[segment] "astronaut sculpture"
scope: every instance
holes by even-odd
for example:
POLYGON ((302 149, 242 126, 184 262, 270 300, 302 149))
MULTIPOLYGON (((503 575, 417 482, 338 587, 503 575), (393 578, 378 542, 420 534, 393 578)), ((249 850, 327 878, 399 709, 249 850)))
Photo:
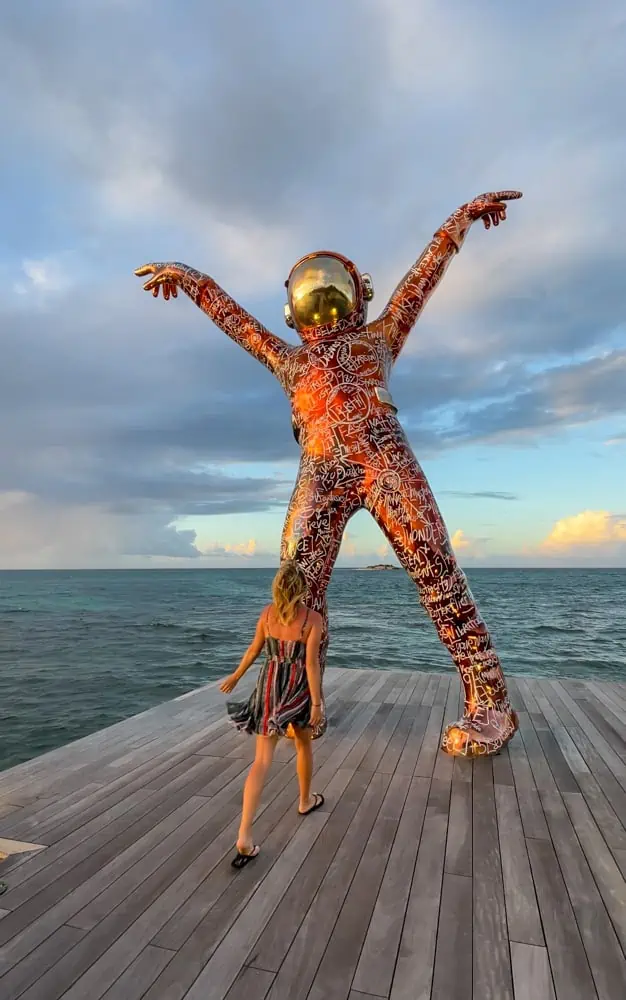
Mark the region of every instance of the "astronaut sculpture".
MULTIPOLYGON (((388 389, 388 378, 411 330, 454 255, 458 253, 472 224, 480 218, 487 229, 506 219, 506 201, 522 197, 518 191, 503 191, 480 196, 456 210, 436 233, 426 249, 399 284, 380 316, 367 324, 367 309, 374 292, 371 279, 341 254, 323 251, 310 254, 294 264, 286 284, 285 322, 297 332, 303 344, 295 346, 272 334, 228 295, 212 278, 181 263, 151 263, 137 269, 137 276, 151 275, 143 288, 168 300, 180 287, 213 322, 275 374, 291 403, 293 431, 301 449, 301 461, 282 536, 281 557, 298 559, 308 580, 310 605, 327 619, 326 591, 349 518, 363 507, 373 515, 398 559, 418 587, 420 600, 460 673, 465 699, 463 718, 447 726, 440 747, 450 754, 472 756, 498 753, 514 734, 519 723, 509 701, 499 658, 451 547, 447 529, 425 476, 410 447, 388 389)), ((326 625, 321 655, 323 665, 328 633, 326 625)))

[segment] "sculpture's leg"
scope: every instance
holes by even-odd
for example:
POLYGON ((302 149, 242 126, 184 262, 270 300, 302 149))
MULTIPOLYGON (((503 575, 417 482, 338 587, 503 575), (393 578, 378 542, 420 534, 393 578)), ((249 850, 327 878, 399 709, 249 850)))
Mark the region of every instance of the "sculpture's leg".
POLYGON ((363 475, 361 469, 335 462, 315 461, 304 455, 301 463, 295 488, 290 503, 283 531, 281 547, 281 558, 295 558, 302 567, 308 582, 310 607, 322 614, 324 622, 323 634, 320 650, 320 666, 323 673, 328 645, 328 628, 326 591, 339 550, 346 525, 351 516, 361 507, 360 490, 363 475))
POLYGON ((443 519, 425 476, 416 460, 411 455, 411 462, 403 463, 402 474, 390 471, 370 476, 367 506, 384 532, 401 564, 418 586, 421 602, 435 625, 440 638, 450 653, 459 672, 464 689, 465 707, 463 719, 447 727, 442 742, 442 749, 449 753, 472 756, 496 753, 511 739, 517 728, 517 718, 510 704, 500 663, 487 628, 481 618, 463 572, 457 564, 443 519))

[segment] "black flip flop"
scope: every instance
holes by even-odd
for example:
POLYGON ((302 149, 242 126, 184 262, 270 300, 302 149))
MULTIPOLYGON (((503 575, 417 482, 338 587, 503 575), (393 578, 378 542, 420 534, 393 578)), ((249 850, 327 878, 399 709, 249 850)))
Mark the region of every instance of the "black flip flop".
POLYGON ((315 804, 305 812, 298 811, 300 816, 304 817, 309 815, 323 806, 325 802, 324 796, 320 793, 314 793, 315 804))
POLYGON ((238 851, 231 863, 232 867, 239 869, 243 869, 247 864, 258 856, 260 852, 260 847, 255 845, 251 853, 243 853, 238 851))

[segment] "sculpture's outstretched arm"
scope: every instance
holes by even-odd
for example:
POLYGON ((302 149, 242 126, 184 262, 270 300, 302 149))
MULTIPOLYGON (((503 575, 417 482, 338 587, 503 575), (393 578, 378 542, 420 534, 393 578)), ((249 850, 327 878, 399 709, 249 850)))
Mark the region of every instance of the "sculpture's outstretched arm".
POLYGON ((420 257, 400 282, 380 316, 370 325, 370 329, 382 330, 390 346, 394 360, 398 357, 410 331, 420 315, 426 303, 442 278, 453 256, 458 253, 473 222, 482 218, 486 229, 498 224, 506 218, 506 201, 521 198, 521 193, 513 191, 501 191, 481 195, 455 211, 437 232, 420 257))
POLYGON ((289 344, 269 331, 231 297, 209 276, 181 263, 149 263, 135 270, 135 274, 140 277, 152 275, 143 287, 157 297, 161 288, 164 299, 177 298, 177 289, 181 288, 210 319, 232 339, 265 365, 273 373, 278 375, 285 359, 294 350, 289 344))

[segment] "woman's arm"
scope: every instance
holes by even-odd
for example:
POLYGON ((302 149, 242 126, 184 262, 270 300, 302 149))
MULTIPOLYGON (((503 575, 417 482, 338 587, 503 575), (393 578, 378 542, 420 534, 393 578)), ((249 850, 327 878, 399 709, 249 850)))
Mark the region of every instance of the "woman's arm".
POLYGON ((306 645, 306 668, 307 678, 311 700, 313 706, 319 706, 322 700, 321 691, 321 678, 319 658, 319 651, 322 634, 322 620, 320 615, 316 613, 307 638, 306 645))
POLYGON ((220 686, 220 690, 226 693, 232 691, 237 684, 256 660, 261 652, 265 642, 265 630, 264 626, 265 610, 259 618, 256 627, 254 638, 244 654, 236 671, 224 680, 220 686))

